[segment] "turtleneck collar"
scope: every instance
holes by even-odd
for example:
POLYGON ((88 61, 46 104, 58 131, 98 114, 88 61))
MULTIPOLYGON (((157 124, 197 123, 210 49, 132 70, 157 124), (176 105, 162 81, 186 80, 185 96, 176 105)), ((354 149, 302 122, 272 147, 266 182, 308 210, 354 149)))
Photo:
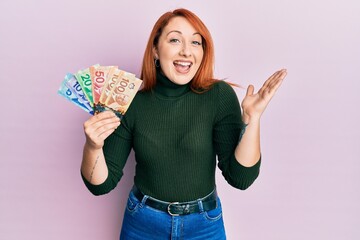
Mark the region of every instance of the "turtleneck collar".
POLYGON ((180 85, 176 84, 171 81, 159 70, 157 70, 157 80, 155 90, 155 92, 163 96, 172 98, 175 97, 179 97, 190 91, 190 84, 180 85))

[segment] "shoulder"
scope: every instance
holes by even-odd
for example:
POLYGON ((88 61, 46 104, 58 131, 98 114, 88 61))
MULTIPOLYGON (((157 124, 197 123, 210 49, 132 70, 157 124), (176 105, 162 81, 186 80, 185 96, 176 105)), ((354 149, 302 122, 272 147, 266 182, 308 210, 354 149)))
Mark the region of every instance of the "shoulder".
POLYGON ((147 99, 149 95, 149 92, 138 91, 134 97, 134 98, 131 104, 130 105, 130 109, 133 105, 134 106, 138 107, 140 105, 145 101, 146 101, 146 97, 147 99))
POLYGON ((149 107, 150 104, 151 106, 151 96, 152 96, 151 92, 148 92, 138 91, 134 97, 127 110, 125 115, 129 121, 135 121, 135 120, 140 113, 141 116, 141 112, 145 109, 149 107))
POLYGON ((236 121, 241 118, 240 108, 240 104, 236 93, 234 89, 231 85, 224 81, 219 81, 214 84, 213 88, 216 93, 216 110, 217 108, 216 122, 220 122, 226 119, 230 116, 234 119, 238 119, 236 121))
POLYGON ((228 94, 232 95, 236 94, 233 87, 228 83, 226 81, 220 80, 213 84, 212 89, 219 93, 220 94, 228 94))
POLYGON ((220 80, 213 84, 212 89, 213 87, 213 90, 218 96, 219 97, 227 99, 228 98, 233 99, 237 99, 237 95, 233 87, 228 83, 222 80, 220 80))

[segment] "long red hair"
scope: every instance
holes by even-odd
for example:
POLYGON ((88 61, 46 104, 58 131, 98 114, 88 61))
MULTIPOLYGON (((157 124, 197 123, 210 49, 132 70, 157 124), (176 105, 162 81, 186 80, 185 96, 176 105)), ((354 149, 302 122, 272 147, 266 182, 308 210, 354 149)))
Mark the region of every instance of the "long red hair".
POLYGON ((156 68, 154 60, 153 48, 157 46, 161 34, 163 30, 172 18, 179 16, 186 18, 194 28, 198 31, 202 38, 202 46, 204 52, 202 62, 190 85, 192 91, 199 93, 207 90, 218 80, 214 79, 213 73, 214 65, 214 47, 211 35, 204 23, 195 14, 188 10, 180 8, 182 9, 177 9, 171 12, 167 12, 160 17, 155 24, 150 35, 145 51, 143 61, 141 75, 140 77, 143 81, 142 91, 150 91, 156 86, 156 68))

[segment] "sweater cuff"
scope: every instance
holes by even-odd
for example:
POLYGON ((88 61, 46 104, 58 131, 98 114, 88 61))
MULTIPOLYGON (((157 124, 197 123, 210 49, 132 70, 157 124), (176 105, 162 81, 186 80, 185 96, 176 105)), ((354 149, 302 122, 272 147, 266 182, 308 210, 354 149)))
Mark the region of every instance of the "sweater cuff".
POLYGON ((246 189, 255 181, 259 174, 260 170, 261 160, 261 155, 260 158, 256 164, 250 167, 247 167, 242 165, 236 160, 235 155, 234 155, 230 162, 230 173, 234 182, 234 187, 244 190, 246 189))
POLYGON ((95 185, 89 182, 83 175, 81 171, 80 171, 82 179, 85 185, 92 194, 96 196, 102 195, 110 192, 116 185, 116 183, 114 187, 114 184, 109 177, 108 175, 107 179, 104 182, 98 185, 95 185))

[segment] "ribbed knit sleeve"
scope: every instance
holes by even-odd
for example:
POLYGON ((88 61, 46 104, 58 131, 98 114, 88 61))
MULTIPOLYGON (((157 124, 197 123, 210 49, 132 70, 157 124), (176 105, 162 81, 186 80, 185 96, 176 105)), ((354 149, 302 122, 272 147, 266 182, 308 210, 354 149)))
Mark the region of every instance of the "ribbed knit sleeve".
POLYGON ((236 94, 232 87, 224 82, 217 83, 218 91, 218 99, 217 114, 215 119, 214 134, 214 144, 216 153, 218 157, 218 166, 227 182, 234 187, 240 189, 244 190, 252 184, 258 176, 261 162, 260 159, 253 167, 245 167, 238 162, 235 157, 235 149, 238 143, 241 131, 245 126, 241 119, 241 111, 239 102, 236 94))
POLYGON ((105 194, 109 192, 116 187, 117 184, 120 180, 123 175, 123 169, 124 167, 132 147, 132 135, 130 129, 130 122, 128 118, 133 118, 132 114, 128 112, 121 121, 121 125, 106 139, 103 147, 103 151, 105 159, 108 169, 108 177, 102 184, 96 185, 91 184, 81 173, 81 175, 84 182, 89 191, 95 195, 100 195, 105 194))

